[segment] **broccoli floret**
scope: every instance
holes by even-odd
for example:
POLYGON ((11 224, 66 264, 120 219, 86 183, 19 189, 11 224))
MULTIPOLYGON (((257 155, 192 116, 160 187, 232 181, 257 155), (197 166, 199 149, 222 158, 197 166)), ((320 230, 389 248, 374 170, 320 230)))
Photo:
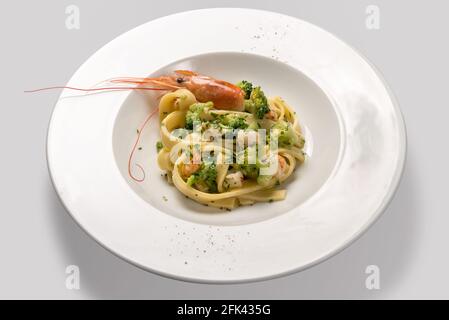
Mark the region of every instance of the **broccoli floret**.
POLYGON ((208 102, 204 103, 199 102, 195 103, 194 102, 191 106, 190 104, 189 111, 191 112, 200 113, 209 109, 213 108, 213 102, 211 101, 208 102))
POLYGON ((203 163, 202 168, 200 169, 198 178, 200 182, 204 182, 205 184, 208 188, 209 192, 217 192, 217 184, 216 180, 217 176, 217 171, 216 166, 214 163, 206 164, 203 163))
POLYGON ((237 84, 238 88, 239 86, 245 94, 245 99, 249 99, 252 91, 253 89, 253 84, 245 80, 243 80, 238 83, 237 84))
POLYGON ((298 136, 294 129, 293 128, 290 123, 284 121, 280 121, 273 125, 272 129, 274 132, 278 137, 278 143, 280 147, 289 147, 294 145, 299 142, 298 136))
POLYGON ((196 122, 201 122, 202 120, 202 115, 210 109, 213 108, 213 102, 209 102, 205 103, 195 103, 190 106, 189 109, 186 114, 185 123, 185 128, 188 129, 192 130, 196 122))
POLYGON ((256 115, 258 119, 262 119, 266 113, 268 113, 270 110, 268 106, 269 105, 259 105, 261 106, 256 106, 256 115))
POLYGON ((254 114, 255 112, 255 105, 253 101, 249 99, 248 99, 244 101, 244 110, 247 112, 254 114))
POLYGON ((245 118, 241 117, 236 116, 232 117, 231 117, 228 122, 228 126, 229 126, 234 129, 246 129, 248 126, 247 121, 246 123, 245 118))
MULTIPOLYGON (((255 152, 257 152, 257 150, 256 146, 252 146, 254 147, 248 147, 241 151, 237 154, 237 162, 239 163, 237 169, 241 171, 246 178, 255 179, 259 176, 259 160, 258 162, 256 158, 256 163, 249 163, 248 154, 249 153, 248 148, 252 148, 256 149, 255 152)), ((257 155, 256 153, 256 157, 257 159, 257 155)))
POLYGON ((236 115, 234 114, 223 114, 221 115, 215 115, 215 119, 213 122, 213 124, 217 125, 222 128, 240 129, 244 129, 248 128, 248 124, 245 118, 246 117, 236 115))
POLYGON ((159 152, 163 147, 163 143, 161 141, 157 141, 156 146, 157 151, 159 154, 159 152))
POLYGON ((270 111, 267 99, 264 93, 259 86, 258 87, 254 87, 250 95, 249 99, 245 100, 244 104, 245 110, 249 112, 254 114, 258 119, 262 119, 266 113, 270 111))
POLYGON ((255 106, 255 113, 257 118, 262 119, 266 113, 270 111, 267 99, 264 93, 261 89, 260 87, 255 87, 251 93, 251 94, 250 98, 253 102, 255 106))
POLYGON ((188 111, 186 115, 185 122, 185 128, 191 130, 193 129, 194 125, 196 122, 200 122, 200 119, 199 114, 188 111))
POLYGON ((202 163, 200 170, 191 175, 187 180, 187 185, 191 186, 194 184, 200 185, 201 187, 206 188, 210 192, 217 192, 217 184, 216 180, 217 176, 217 171, 215 163, 202 163))

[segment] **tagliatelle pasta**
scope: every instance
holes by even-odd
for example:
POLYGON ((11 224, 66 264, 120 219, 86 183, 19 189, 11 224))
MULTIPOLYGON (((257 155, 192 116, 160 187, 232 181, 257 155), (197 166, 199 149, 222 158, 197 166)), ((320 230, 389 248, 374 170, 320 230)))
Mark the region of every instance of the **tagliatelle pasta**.
POLYGON ((180 89, 166 94, 160 99, 159 110, 161 145, 157 158, 160 169, 166 171, 170 180, 179 191, 189 198, 201 204, 224 209, 232 209, 242 205, 251 205, 257 202, 277 201, 285 199, 287 191, 279 188, 293 173, 297 165, 304 162, 304 154, 302 150, 305 142, 295 113, 279 96, 268 100, 259 87, 244 88, 240 82, 241 90, 246 90, 244 111, 228 110, 224 108, 216 109, 213 102, 200 102, 192 92, 186 89, 180 89))

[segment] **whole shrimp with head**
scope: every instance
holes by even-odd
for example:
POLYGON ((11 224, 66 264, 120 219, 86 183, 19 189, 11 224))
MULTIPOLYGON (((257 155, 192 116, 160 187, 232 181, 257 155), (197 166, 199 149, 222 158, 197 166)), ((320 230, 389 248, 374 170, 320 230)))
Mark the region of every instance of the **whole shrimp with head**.
POLYGON ((173 91, 178 89, 185 88, 192 92, 199 102, 207 102, 212 101, 215 108, 220 109, 238 111, 243 111, 245 94, 241 88, 231 83, 208 76, 202 75, 192 71, 186 70, 175 70, 172 74, 155 77, 140 78, 136 77, 118 77, 101 82, 104 83, 118 84, 119 86, 98 87, 90 88, 81 88, 65 86, 56 86, 43 88, 32 90, 26 90, 25 92, 29 93, 53 89, 65 89, 89 92, 124 90, 142 90, 173 91), (135 85, 130 87, 122 85, 135 85))

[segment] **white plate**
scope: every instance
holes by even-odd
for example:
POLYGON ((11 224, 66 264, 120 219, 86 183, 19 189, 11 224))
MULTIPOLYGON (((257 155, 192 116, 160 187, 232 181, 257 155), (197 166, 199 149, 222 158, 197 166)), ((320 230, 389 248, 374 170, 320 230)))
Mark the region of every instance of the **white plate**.
POLYGON ((176 14, 147 23, 120 36, 99 50, 82 65, 69 82, 69 86, 90 87, 102 80, 118 76, 144 76, 161 74, 176 68, 189 69, 233 82, 246 78, 260 85, 269 96, 280 95, 296 110, 306 134, 308 158, 288 184, 288 193, 285 201, 239 208, 229 213, 218 212, 187 200, 161 177, 156 162, 154 146, 159 134, 155 118, 145 130, 136 160, 146 168, 147 180, 139 185, 127 176, 127 159, 139 125, 155 104, 151 95, 125 91, 85 95, 64 89, 54 111, 48 133, 48 163, 55 188, 67 209, 84 230, 101 244, 119 256, 147 270, 178 279, 205 282, 236 282, 266 279, 300 270, 324 260, 348 245, 370 226, 386 207, 398 185, 404 165, 406 150, 405 128, 399 109, 380 76, 366 60, 346 44, 329 33, 304 21, 271 12, 245 9, 207 9, 176 14))

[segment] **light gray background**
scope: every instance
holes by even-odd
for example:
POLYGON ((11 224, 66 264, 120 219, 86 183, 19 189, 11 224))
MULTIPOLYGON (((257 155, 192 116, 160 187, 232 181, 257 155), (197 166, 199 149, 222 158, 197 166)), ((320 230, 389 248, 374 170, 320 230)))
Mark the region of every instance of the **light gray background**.
POLYGON ((363 0, 341 1, 265 1, 129 1, 47 1, 9 1, 2 4, 0 22, 1 44, 0 76, 2 97, 0 116, 1 162, 0 191, 0 298, 56 298, 67 299, 90 298, 385 298, 449 298, 449 242, 448 169, 449 157, 447 138, 449 110, 448 101, 448 56, 449 6, 447 1, 367 1, 363 0), (207 285, 187 283, 163 278, 141 270, 119 259, 98 245, 81 230, 64 210, 53 190, 48 176, 45 155, 46 131, 50 115, 59 93, 55 91, 29 95, 22 93, 24 89, 65 83, 82 62, 107 42, 132 28, 155 18, 177 12, 199 8, 240 6, 265 9, 296 16, 329 30, 362 52, 381 70, 397 97, 407 123, 409 146, 406 170, 399 190, 389 208, 377 223, 353 245, 328 261, 303 272, 275 280, 241 285, 207 285), (81 12, 81 30, 71 32, 65 28, 65 7, 70 4, 79 5, 81 12), (71 264, 79 265, 81 272, 81 290, 70 291, 65 288, 65 267, 71 264), (381 30, 368 31, 365 26, 365 9, 368 4, 379 5, 381 12, 381 30), (377 264, 381 271, 381 290, 368 291, 365 287, 365 266, 377 264))

